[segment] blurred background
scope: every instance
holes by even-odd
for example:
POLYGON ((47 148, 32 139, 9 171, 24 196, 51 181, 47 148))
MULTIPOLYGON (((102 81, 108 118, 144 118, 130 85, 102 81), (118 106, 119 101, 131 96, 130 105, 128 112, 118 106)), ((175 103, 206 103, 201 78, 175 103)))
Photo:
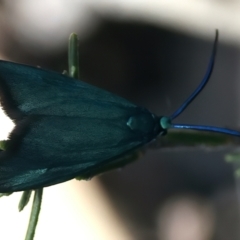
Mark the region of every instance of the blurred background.
MULTIPOLYGON (((67 68, 67 43, 69 34, 74 32, 78 33, 80 48, 80 67, 82 80, 106 89, 150 110, 159 115, 169 115, 191 94, 203 77, 210 57, 216 27, 220 32, 217 59, 212 78, 207 87, 187 110, 178 118, 177 122, 207 125, 225 126, 238 129, 240 116, 239 106, 240 72, 239 68, 240 60, 239 48, 240 44, 240 0, 234 0, 154 0, 117 0, 113 1, 87 0, 22 0, 14 1, 0 0, 0 53, 1 59, 37 66, 61 72, 67 68)), ((72 181, 44 189, 43 204, 35 239, 39 239, 130 240, 211 240, 240 239, 239 202, 237 195, 237 183, 234 178, 232 165, 225 162, 224 156, 234 149, 229 147, 210 149, 200 148, 191 148, 160 150, 150 150, 145 153, 144 157, 123 169, 110 172, 86 182, 72 181)), ((20 195, 16 194, 0 199, 0 231, 2 240, 24 239, 30 210, 30 206, 22 213, 17 213, 17 205, 20 195)))

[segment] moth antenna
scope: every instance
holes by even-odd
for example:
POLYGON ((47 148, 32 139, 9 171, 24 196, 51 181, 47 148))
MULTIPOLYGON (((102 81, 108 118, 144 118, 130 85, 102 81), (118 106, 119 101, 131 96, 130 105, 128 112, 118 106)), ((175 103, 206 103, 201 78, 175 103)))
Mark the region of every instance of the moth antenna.
POLYGON ((193 125, 189 124, 178 124, 172 123, 172 120, 179 116, 188 106, 197 96, 204 88, 208 82, 211 76, 213 69, 216 55, 218 39, 218 30, 216 30, 215 38, 212 51, 211 57, 208 66, 207 70, 203 79, 200 84, 195 90, 179 108, 169 117, 165 117, 165 116, 160 119, 160 124, 163 129, 175 128, 176 129, 186 129, 202 131, 208 131, 226 134, 240 137, 240 132, 234 130, 212 126, 193 125))
POLYGON ((202 131, 214 132, 221 133, 229 135, 236 136, 240 137, 240 132, 233 130, 225 128, 216 127, 212 126, 193 125, 183 124, 171 124, 171 128, 180 129, 186 129, 202 131))
POLYGON ((200 84, 195 90, 180 107, 170 116, 170 120, 172 120, 179 116, 188 106, 197 96, 204 88, 208 82, 211 76, 213 70, 217 48, 218 38, 218 30, 216 29, 215 39, 214 42, 211 57, 208 66, 207 70, 203 79, 200 84))

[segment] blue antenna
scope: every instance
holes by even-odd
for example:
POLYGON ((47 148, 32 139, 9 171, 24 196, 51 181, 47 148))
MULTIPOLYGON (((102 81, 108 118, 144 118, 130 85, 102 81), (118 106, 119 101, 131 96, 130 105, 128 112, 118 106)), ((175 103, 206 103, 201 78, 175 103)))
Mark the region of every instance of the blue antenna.
POLYGON ((163 117, 160 119, 160 123, 163 129, 175 128, 176 129, 187 129, 203 131, 208 131, 222 133, 240 137, 240 132, 233 130, 225 128, 221 128, 212 126, 192 125, 188 124, 176 124, 172 123, 172 119, 173 120, 179 116, 189 105, 198 95, 204 88, 208 82, 211 76, 213 70, 217 48, 218 38, 218 30, 216 30, 215 38, 213 46, 213 48, 210 60, 208 66, 207 70, 203 79, 199 85, 195 90, 179 108, 169 117, 163 117))

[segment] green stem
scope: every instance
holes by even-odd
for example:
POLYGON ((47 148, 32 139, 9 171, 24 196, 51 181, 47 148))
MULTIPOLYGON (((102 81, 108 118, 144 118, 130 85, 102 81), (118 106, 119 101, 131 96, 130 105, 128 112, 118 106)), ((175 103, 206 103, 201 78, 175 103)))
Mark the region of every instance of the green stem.
POLYGON ((165 136, 158 137, 157 140, 150 145, 150 148, 159 148, 164 149, 162 148, 185 147, 196 147, 203 146, 212 148, 215 147, 220 147, 229 145, 234 146, 238 146, 239 144, 239 140, 238 138, 227 135, 220 134, 209 132, 187 131, 176 130, 172 130, 165 136))
POLYGON ((42 200, 43 188, 42 188, 35 190, 34 198, 31 213, 29 223, 27 231, 25 238, 25 240, 33 240, 34 238, 36 227, 37 227, 38 219, 41 207, 42 200))
POLYGON ((68 72, 69 76, 73 77, 74 78, 79 79, 79 57, 78 44, 79 46, 77 34, 73 33, 72 33, 69 38, 68 53, 68 72))
POLYGON ((18 206, 19 212, 23 210, 28 203, 31 196, 32 190, 26 190, 28 191, 24 191, 22 194, 22 197, 21 198, 18 206))

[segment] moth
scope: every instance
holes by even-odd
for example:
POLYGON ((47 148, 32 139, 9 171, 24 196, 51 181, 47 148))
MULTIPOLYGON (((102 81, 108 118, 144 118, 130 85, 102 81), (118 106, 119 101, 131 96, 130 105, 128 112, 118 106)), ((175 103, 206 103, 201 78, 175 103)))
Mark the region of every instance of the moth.
POLYGON ((108 169, 115 168, 128 163, 124 156, 147 144, 159 136, 167 134, 169 128, 189 129, 218 132, 240 137, 240 132, 228 129, 215 127, 184 124, 173 124, 173 120, 178 117, 202 90, 208 82, 213 69, 218 37, 217 31, 209 65, 205 77, 197 88, 179 108, 169 117, 155 115, 143 107, 138 106, 114 94, 81 81, 58 73, 20 64, 0 60, 0 102, 4 111, 14 122, 15 126, 4 146, 4 150, 0 152, 0 192, 5 193, 40 188, 60 183, 77 177, 81 179, 88 179, 108 169))

